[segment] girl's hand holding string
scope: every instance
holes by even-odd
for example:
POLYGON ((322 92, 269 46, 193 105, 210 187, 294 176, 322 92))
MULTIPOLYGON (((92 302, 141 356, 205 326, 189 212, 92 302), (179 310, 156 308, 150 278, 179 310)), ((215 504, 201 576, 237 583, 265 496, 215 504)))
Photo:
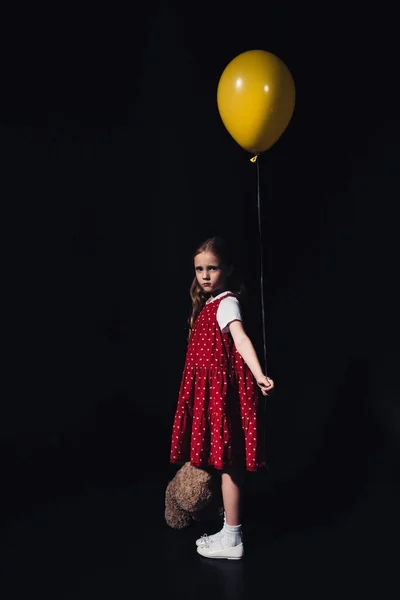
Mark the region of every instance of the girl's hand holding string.
POLYGON ((262 393, 264 396, 268 396, 270 394, 274 387, 274 381, 270 378, 262 374, 261 376, 260 376, 256 379, 257 383, 260 388, 262 393))

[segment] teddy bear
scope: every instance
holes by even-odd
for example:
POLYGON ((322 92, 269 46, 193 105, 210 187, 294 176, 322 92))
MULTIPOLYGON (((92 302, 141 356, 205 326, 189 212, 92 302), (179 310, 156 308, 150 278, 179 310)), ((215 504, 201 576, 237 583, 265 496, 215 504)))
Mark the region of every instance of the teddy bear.
POLYGON ((220 481, 217 476, 212 474, 205 469, 193 466, 189 462, 185 462, 178 470, 172 480, 168 484, 165 493, 165 521, 172 529, 182 529, 191 525, 195 521, 219 519, 223 514, 222 499, 220 481))

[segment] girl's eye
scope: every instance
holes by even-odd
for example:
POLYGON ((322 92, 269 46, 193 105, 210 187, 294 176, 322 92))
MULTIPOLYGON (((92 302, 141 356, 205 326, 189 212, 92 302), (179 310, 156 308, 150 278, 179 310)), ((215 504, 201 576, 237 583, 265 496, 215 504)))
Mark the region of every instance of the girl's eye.
MULTIPOLYGON (((215 271, 219 270, 219 267, 215 266, 209 266, 211 267, 207 267, 207 270, 215 271)), ((199 267, 201 266, 195 268, 196 271, 199 272, 203 271, 203 267, 199 267)))

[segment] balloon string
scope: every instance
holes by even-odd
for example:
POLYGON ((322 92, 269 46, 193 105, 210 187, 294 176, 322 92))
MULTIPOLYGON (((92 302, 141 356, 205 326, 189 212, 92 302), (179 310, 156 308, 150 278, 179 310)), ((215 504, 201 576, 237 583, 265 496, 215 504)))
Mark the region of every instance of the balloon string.
POLYGON ((255 160, 251 162, 256 162, 257 170, 257 195, 258 217, 259 236, 260 246, 260 276, 261 298, 262 327, 263 339, 263 347, 264 359, 265 375, 267 375, 267 364, 266 341, 265 312, 264 303, 264 295, 263 272, 263 248, 262 237, 261 214, 260 189, 260 184, 259 163, 257 160, 257 154, 255 160))

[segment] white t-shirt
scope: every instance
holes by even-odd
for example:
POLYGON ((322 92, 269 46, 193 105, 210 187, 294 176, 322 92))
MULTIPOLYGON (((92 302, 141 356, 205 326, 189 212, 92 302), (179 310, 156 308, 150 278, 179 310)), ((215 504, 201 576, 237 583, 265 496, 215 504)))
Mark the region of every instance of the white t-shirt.
MULTIPOLYGON (((234 320, 238 320, 242 321, 242 317, 239 302, 235 296, 229 296, 221 301, 218 308, 216 318, 222 332, 225 333, 229 331, 228 325, 234 320)), ((212 302, 222 297, 227 294, 232 293, 228 291, 224 291, 208 302, 212 302)))

